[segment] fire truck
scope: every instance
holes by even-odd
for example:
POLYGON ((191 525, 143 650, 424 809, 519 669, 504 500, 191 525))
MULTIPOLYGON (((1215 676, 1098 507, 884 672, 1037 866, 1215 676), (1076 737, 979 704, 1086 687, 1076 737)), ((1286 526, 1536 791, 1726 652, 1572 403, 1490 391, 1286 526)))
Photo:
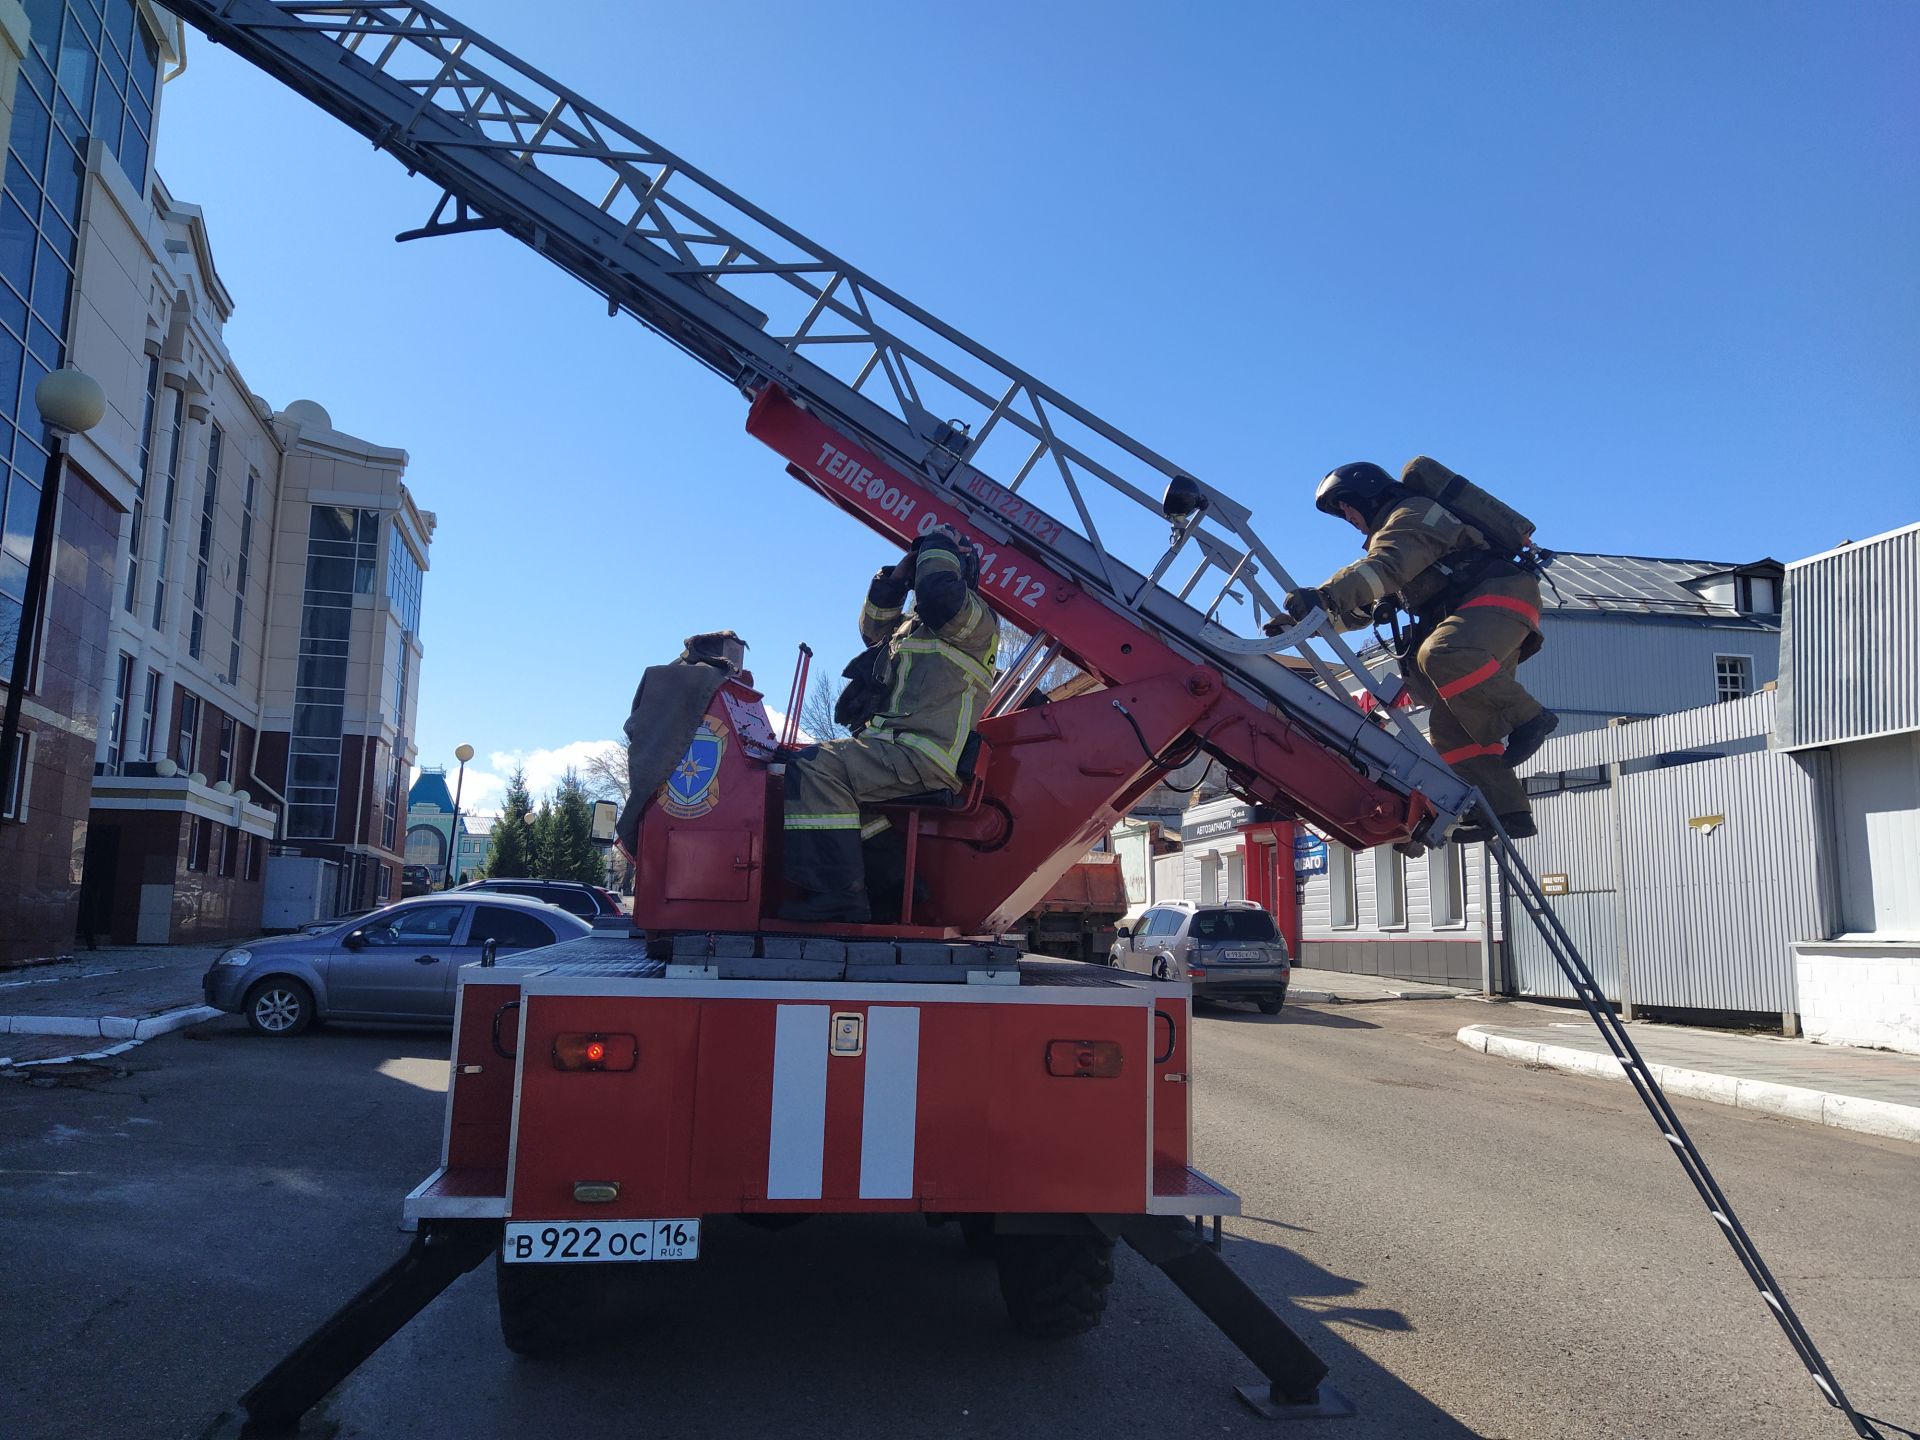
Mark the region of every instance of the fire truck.
MULTIPOLYGON (((442 193, 409 242, 495 229, 517 239, 713 372, 743 396, 746 425, 797 485, 898 545, 945 524, 981 549, 980 596, 1030 637, 998 675, 958 787, 876 806, 905 837, 897 923, 815 926, 778 920, 782 786, 786 757, 752 673, 736 663, 688 737, 684 761, 643 813, 635 845, 634 926, 461 971, 441 1163, 404 1201, 414 1244, 252 1389, 228 1421, 244 1434, 290 1433, 318 1399, 462 1273, 492 1262, 507 1346, 533 1354, 566 1348, 619 1266, 689 1262, 726 1239, 716 1216, 772 1227, 828 1212, 952 1219, 995 1260, 1013 1323, 1033 1334, 1077 1333, 1099 1321, 1119 1242, 1162 1269, 1262 1372, 1241 1394, 1267 1415, 1345 1414, 1321 1361, 1220 1258, 1220 1223, 1240 1202, 1193 1163, 1193 1014, 1188 986, 1025 953, 1007 937, 1097 839, 1168 772, 1206 755, 1240 796, 1355 848, 1439 845, 1477 802, 1318 611, 1270 638, 1261 632, 1292 583, 1244 505, 751 203, 685 159, 431 5, 301 0, 172 0, 175 13, 357 131, 442 193), (1030 704, 1041 676, 1064 658, 1092 680, 1070 696, 1030 704)), ((1815 1381, 1867 1435, 1515 852, 1500 842, 1498 860, 1815 1381)))

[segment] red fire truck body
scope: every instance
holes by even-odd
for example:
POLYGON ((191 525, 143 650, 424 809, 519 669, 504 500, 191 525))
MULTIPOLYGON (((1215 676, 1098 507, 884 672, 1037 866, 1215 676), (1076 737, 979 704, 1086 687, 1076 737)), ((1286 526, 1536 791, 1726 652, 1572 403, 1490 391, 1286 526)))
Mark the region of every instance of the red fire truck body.
POLYGON ((1238 1214, 1236 1199, 1189 1167, 1190 1002, 1183 986, 1047 960, 1013 960, 988 983, 829 983, 676 977, 632 939, 589 937, 527 957, 541 963, 462 972, 442 1167, 406 1201, 410 1218, 456 1217, 581 1226, 763 1212, 926 1212, 934 1214, 1238 1214), (598 1042, 608 1058, 593 1069, 566 1057, 598 1042))

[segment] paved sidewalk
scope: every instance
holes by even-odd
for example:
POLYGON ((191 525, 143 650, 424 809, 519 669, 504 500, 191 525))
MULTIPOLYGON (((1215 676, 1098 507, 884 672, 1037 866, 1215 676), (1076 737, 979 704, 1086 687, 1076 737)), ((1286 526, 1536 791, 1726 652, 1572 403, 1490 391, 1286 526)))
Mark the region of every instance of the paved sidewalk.
POLYGON ((1453 999, 1479 994, 1475 991, 1397 978, 1297 967, 1293 970, 1288 992, 1289 1000, 1328 1003, 1345 1003, 1416 999, 1453 999))
POLYGON ((209 945, 105 947, 54 962, 0 972, 0 1065, 41 1063, 66 1058, 99 1058, 123 1051, 144 1040, 219 1014, 202 1004, 201 976, 227 943, 209 945))
MULTIPOLYGON (((1920 1056, 1648 1023, 1632 1023, 1628 1031, 1656 1079, 1670 1095, 1701 1099, 1920 1144, 1920 1056)), ((1625 1080, 1624 1071, 1592 1024, 1584 1019, 1529 1026, 1470 1024, 1456 1034, 1460 1042, 1482 1053, 1585 1075, 1625 1080)))

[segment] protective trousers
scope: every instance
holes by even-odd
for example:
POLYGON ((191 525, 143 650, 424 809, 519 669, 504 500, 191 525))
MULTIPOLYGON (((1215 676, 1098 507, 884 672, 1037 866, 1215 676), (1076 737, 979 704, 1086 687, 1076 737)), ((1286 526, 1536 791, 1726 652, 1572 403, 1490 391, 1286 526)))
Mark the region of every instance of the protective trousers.
POLYGON ((1501 817, 1531 812, 1524 787, 1504 760, 1505 738, 1518 726, 1538 715, 1543 707, 1516 681, 1515 668, 1537 635, 1539 590, 1530 577, 1508 578, 1480 589, 1445 616, 1420 644, 1405 679, 1415 701, 1430 707, 1430 737, 1441 758, 1479 789, 1494 812, 1501 817))
MULTIPOLYGON (((923 755, 888 739, 858 737, 828 742, 803 750, 788 764, 785 781, 784 861, 787 879, 801 889, 818 895, 865 891, 860 805, 953 786, 958 782, 923 755)), ((874 822, 870 829, 884 828, 884 822, 874 822)))

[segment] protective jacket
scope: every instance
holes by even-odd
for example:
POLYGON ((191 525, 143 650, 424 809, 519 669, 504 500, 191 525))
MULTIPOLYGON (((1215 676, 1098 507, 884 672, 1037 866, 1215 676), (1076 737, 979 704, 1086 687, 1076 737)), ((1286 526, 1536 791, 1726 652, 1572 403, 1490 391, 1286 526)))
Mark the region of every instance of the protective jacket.
POLYGON ((916 596, 915 611, 903 615, 906 586, 884 572, 873 581, 860 618, 860 632, 866 645, 887 644, 892 676, 886 702, 865 731, 866 738, 895 742, 929 761, 949 783, 957 781, 961 755, 977 723, 992 683, 999 628, 995 617, 965 582, 961 560, 950 547, 924 543, 917 553, 913 585, 916 596))
POLYGON ((1509 607, 1537 632, 1539 604, 1537 582, 1508 559, 1489 550, 1485 537, 1438 502, 1416 497, 1389 508, 1367 536, 1367 555, 1331 576, 1321 588, 1341 629, 1355 629, 1370 623, 1375 606, 1384 597, 1397 595, 1404 607, 1429 626, 1475 596, 1503 596, 1515 602, 1509 607))

